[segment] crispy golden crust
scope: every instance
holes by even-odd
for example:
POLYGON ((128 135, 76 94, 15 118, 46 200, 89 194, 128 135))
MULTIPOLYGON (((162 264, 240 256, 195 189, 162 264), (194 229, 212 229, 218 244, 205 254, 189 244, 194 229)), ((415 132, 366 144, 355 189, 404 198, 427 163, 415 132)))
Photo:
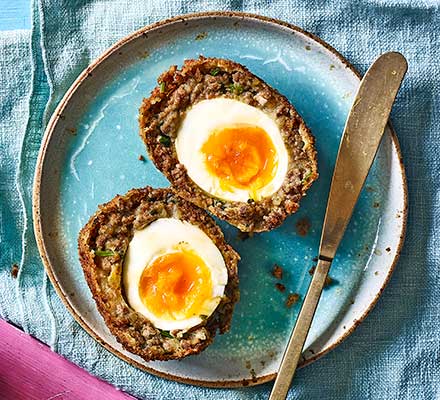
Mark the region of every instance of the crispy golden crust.
POLYGON ((174 66, 160 76, 158 80, 159 86, 154 89, 149 98, 144 99, 140 109, 140 135, 146 145, 150 157, 158 169, 165 174, 177 194, 236 226, 243 231, 256 232, 270 230, 280 225, 287 216, 298 209, 300 199, 318 176, 314 138, 302 119, 287 99, 239 64, 228 60, 201 57, 197 60, 186 60, 181 70, 174 66), (271 196, 256 202, 251 200, 246 203, 220 200, 203 191, 189 178, 185 166, 179 163, 174 144, 180 123, 188 108, 200 101, 221 96, 237 99, 262 110, 271 115, 278 124, 289 155, 288 172, 280 189, 271 196))
POLYGON ((172 193, 169 189, 155 189, 148 187, 141 189, 133 189, 123 196, 117 196, 109 202, 101 206, 79 233, 78 243, 80 260, 86 279, 98 308, 108 327, 125 349, 140 356, 146 360, 161 360, 180 359, 189 355, 199 353, 211 343, 217 331, 223 333, 229 330, 234 305, 239 299, 237 267, 239 256, 226 242, 220 229, 206 212, 172 193), (215 312, 199 325, 186 332, 177 330, 169 333, 155 328, 150 321, 130 307, 125 299, 122 284, 122 268, 124 256, 135 231, 142 229, 157 219, 171 217, 186 221, 202 229, 211 239, 223 255, 228 272, 228 280, 223 297, 215 312))

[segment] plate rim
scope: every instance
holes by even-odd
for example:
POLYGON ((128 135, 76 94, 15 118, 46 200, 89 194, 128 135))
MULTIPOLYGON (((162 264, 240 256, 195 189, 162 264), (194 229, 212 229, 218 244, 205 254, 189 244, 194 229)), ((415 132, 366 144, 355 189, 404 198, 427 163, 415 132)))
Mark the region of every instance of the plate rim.
MULTIPOLYGON (((208 381, 179 376, 156 370, 128 357, 101 338, 92 327, 88 325, 70 303, 68 297, 63 291, 54 274, 42 233, 42 222, 40 216, 40 189, 44 161, 48 144, 54 132, 55 127, 64 109, 77 89, 96 67, 125 44, 152 30, 177 22, 207 18, 223 17, 238 18, 277 25, 291 31, 300 33, 323 46, 339 59, 360 80, 362 76, 357 69, 334 48, 319 37, 297 26, 275 18, 251 13, 235 11, 209 11, 185 14, 165 19, 143 27, 131 33, 118 41, 108 48, 86 68, 81 72, 66 92, 55 109, 48 123, 43 136, 37 160, 33 184, 32 203, 33 226, 38 249, 46 272, 57 294, 65 306, 76 321, 89 335, 110 352, 131 365, 159 377, 191 385, 215 388, 233 388, 259 385, 275 379, 276 373, 268 374, 253 379, 208 381)), ((375 306, 388 283, 399 259, 403 245, 406 232, 408 211, 408 191, 407 180, 399 141, 392 125, 389 120, 388 126, 393 144, 397 153, 403 185, 403 197, 402 226, 396 253, 383 284, 364 312, 334 343, 300 364, 299 368, 308 365, 320 358, 335 348, 348 338, 365 319, 375 306)))

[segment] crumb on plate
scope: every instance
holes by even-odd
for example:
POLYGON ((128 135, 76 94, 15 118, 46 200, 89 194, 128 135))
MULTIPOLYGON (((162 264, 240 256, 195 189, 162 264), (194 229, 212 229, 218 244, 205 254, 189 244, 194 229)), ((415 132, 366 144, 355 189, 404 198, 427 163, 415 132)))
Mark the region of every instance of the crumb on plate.
POLYGON ((290 293, 287 298, 285 303, 286 307, 291 308, 299 299, 299 294, 295 293, 290 293))
POLYGON ((282 267, 277 264, 274 264, 272 271, 272 275, 277 279, 281 280, 283 277, 283 271, 282 267))

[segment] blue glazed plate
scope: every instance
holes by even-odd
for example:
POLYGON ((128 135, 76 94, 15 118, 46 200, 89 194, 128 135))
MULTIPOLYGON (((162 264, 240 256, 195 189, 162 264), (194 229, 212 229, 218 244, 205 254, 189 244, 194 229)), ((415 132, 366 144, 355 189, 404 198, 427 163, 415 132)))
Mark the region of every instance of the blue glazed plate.
MULTIPOLYGON (((352 67, 334 50, 317 38, 295 27, 262 17, 235 13, 204 13, 167 20, 136 32, 111 48, 80 75, 62 100, 48 125, 39 157, 34 188, 34 224, 39 248, 49 275, 59 295, 75 318, 89 333, 109 350, 128 362, 160 376, 192 384, 229 387, 262 383, 274 378, 285 345, 310 281, 309 269, 314 265, 331 176, 346 117, 359 84, 359 77, 352 67), (181 65, 185 59, 201 55, 231 59, 243 64, 287 97, 301 114, 316 137, 320 177, 302 201, 300 210, 272 232, 257 234, 245 240, 239 238, 235 228, 220 222, 228 242, 240 253, 242 260, 239 265, 241 300, 236 308, 230 333, 217 337, 213 345, 201 354, 176 362, 146 362, 122 349, 109 332, 97 310, 84 278, 77 256, 76 245, 78 232, 100 204, 133 188, 149 185, 156 187, 169 186, 167 182, 148 159, 138 133, 137 115, 142 98, 149 95, 159 75, 173 64, 181 65), (282 266, 284 273, 280 282, 270 274, 274 264, 282 266), (291 307, 285 306, 289 293, 299 294, 299 301, 291 307), (275 283, 281 283, 287 288, 283 293, 277 289, 275 283), (147 161, 138 161, 139 155, 144 155, 147 161)), ((330 273, 333 282, 324 292, 304 350, 302 365, 310 363, 337 345, 354 330, 374 305, 387 282, 398 258, 406 223, 406 182, 396 135, 388 127, 382 144, 330 273)))

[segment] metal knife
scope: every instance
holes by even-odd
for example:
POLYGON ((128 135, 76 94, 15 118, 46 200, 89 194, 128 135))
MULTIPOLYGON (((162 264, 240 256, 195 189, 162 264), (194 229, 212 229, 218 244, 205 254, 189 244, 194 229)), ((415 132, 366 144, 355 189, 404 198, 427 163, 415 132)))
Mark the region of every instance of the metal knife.
POLYGON ((390 52, 382 55, 372 64, 363 78, 346 122, 337 157, 330 190, 322 232, 319 253, 318 262, 297 320, 287 345, 269 400, 281 400, 286 398, 293 377, 325 283, 328 272, 335 255, 376 154, 396 96, 407 69, 407 63, 402 54, 395 52, 390 52))

